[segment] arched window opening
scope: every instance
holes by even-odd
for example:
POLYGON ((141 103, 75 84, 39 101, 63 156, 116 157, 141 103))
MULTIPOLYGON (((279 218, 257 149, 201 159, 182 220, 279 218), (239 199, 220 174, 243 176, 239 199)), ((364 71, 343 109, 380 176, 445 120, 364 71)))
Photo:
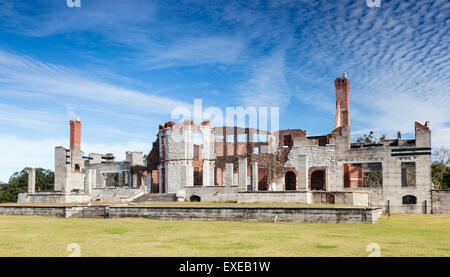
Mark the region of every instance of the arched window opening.
POLYGON ((200 196, 194 195, 193 194, 190 198, 190 202, 201 202, 201 200, 200 196))
POLYGON ((288 171, 285 176, 285 190, 295 190, 297 189, 296 180, 296 176, 294 172, 288 171))
POLYGON ((417 198, 415 196, 411 195, 407 195, 402 197, 402 204, 417 204, 417 198))

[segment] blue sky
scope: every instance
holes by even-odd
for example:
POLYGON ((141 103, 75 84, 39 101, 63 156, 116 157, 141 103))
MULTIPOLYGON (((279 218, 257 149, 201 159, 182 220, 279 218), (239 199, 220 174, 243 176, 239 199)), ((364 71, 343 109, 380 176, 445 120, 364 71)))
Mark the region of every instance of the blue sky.
POLYGON ((82 147, 85 152, 114 153, 122 160, 126 150, 149 152, 159 125, 169 120, 172 109, 180 105, 192 106, 195 98, 202 98, 204 107, 280 106, 280 128, 299 128, 307 130, 309 135, 329 134, 333 128, 335 108, 334 79, 346 71, 350 81, 352 137, 371 131, 392 136, 400 129, 405 137, 413 137, 413 121, 431 121, 433 147, 449 146, 450 67, 449 42, 450 5, 448 1, 381 1, 380 8, 368 8, 366 0, 344 1, 207 1, 81 0, 82 8, 67 8, 66 0, 40 1, 3 1, 0 6, 0 181, 6 181, 12 173, 26 166, 53 168, 53 147, 59 145, 68 146, 68 121, 79 116, 83 123, 82 147))

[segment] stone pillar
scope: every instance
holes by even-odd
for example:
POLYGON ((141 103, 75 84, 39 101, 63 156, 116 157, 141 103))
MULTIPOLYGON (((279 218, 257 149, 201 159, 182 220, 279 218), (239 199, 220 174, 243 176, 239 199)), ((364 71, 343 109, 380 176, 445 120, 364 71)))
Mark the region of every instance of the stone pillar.
POLYGON ((65 171, 64 171, 66 163, 67 158, 66 157, 66 149, 62 147, 55 147, 55 159, 54 157, 55 163, 54 191, 61 191, 65 181, 65 176, 64 178, 65 171))
POLYGON ((29 169, 28 172, 28 194, 34 194, 35 192, 35 181, 36 173, 35 169, 29 169))
POLYGON ((164 177, 162 173, 162 170, 160 166, 158 170, 159 178, 159 187, 158 192, 161 193, 162 193, 162 181, 164 177))
POLYGON ((233 169, 233 163, 228 163, 226 164, 225 177, 225 186, 232 186, 234 185, 233 180, 234 176, 233 169))
POLYGON ((101 175, 96 169, 92 169, 93 173, 92 174, 92 178, 91 191, 93 188, 97 188, 97 184, 99 179, 99 175, 101 175))
POLYGON ((137 174, 135 173, 134 172, 132 182, 132 186, 130 186, 134 188, 137 187, 137 174))
POLYGON ((307 191, 309 190, 308 179, 308 160, 306 155, 302 155, 298 157, 297 171, 298 170, 297 182, 297 186, 298 190, 303 191, 307 191))
POLYGON ((219 186, 222 186, 223 184, 223 169, 221 168, 216 168, 215 171, 216 171, 215 178, 215 184, 219 186))
POLYGON ((252 181, 253 191, 258 191, 258 162, 253 162, 252 167, 252 181))
POLYGON ((215 161, 204 160, 203 163, 203 169, 202 167, 203 173, 203 186, 214 186, 214 175, 215 161))
POLYGON ((184 171, 185 169, 185 187, 193 187, 194 185, 194 179, 193 181, 194 175, 194 171, 193 162, 192 160, 188 160, 187 162, 186 160, 186 164, 183 169, 184 171))
POLYGON ((123 172, 119 172, 118 175, 118 183, 119 187, 123 187, 124 185, 124 174, 123 172))
POLYGON ((147 171, 146 178, 146 183, 145 181, 146 187, 146 192, 151 192, 151 185, 152 181, 151 183, 152 179, 151 172, 150 170, 148 173, 147 171))
POLYGON ((72 170, 71 172, 71 167, 70 165, 66 165, 65 170, 65 181, 63 185, 62 192, 65 193, 70 193, 71 191, 71 176, 72 170))
POLYGON ((87 194, 91 194, 93 186, 93 183, 96 177, 95 170, 91 169, 90 168, 87 172, 85 187, 85 193, 87 194))
POLYGON ((247 159, 246 157, 244 158, 239 158, 239 190, 242 191, 247 191, 247 159))

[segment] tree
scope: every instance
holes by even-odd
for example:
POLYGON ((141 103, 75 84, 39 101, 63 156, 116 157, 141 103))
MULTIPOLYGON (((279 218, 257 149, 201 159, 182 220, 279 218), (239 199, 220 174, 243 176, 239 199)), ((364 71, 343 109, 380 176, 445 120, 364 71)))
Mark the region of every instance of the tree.
POLYGON ((148 156, 149 155, 145 154, 143 156, 143 165, 146 166, 147 166, 147 162, 148 156))
POLYGON ((380 143, 382 140, 386 138, 386 134, 385 136, 384 134, 379 137, 378 138, 374 136, 374 132, 372 131, 370 131, 368 135, 366 134, 364 134, 360 137, 356 139, 356 143, 375 144, 380 143))
POLYGON ((433 152, 432 163, 432 181, 435 187, 441 189, 450 189, 450 168, 449 163, 450 151, 446 147, 442 147, 437 149, 437 150, 433 152))
MULTIPOLYGON (((17 202, 18 193, 27 191, 28 183, 28 170, 31 168, 25 168, 19 172, 15 172, 10 178, 8 183, 4 184, 0 184, 0 202, 17 202)), ((54 189, 54 172, 50 170, 41 168, 36 168, 36 191, 50 191, 54 189)))

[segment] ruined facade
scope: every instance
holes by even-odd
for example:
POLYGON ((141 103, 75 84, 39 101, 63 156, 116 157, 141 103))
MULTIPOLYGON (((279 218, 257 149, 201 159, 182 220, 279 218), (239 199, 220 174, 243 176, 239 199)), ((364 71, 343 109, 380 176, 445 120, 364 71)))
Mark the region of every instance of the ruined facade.
POLYGON ((55 147, 55 178, 54 191, 48 192, 35 192, 34 170, 29 171, 29 182, 28 193, 19 195, 18 202, 45 203, 68 203, 98 201, 109 202, 127 202, 146 193, 146 173, 143 161, 143 152, 126 152, 126 160, 121 162, 116 162, 113 154, 106 154, 90 153, 87 157, 81 149, 81 121, 78 119, 70 122, 70 147, 67 149, 61 146, 55 147))
POLYGON ((156 141, 147 161, 150 183, 150 192, 155 193, 175 193, 180 200, 194 201, 278 202, 363 204, 383 207, 391 212, 411 212, 416 213, 431 212, 431 135, 428 122, 423 125, 415 121, 415 139, 385 139, 375 144, 351 143, 350 132, 350 83, 345 75, 335 80, 336 96, 336 114, 334 128, 330 133, 322 136, 308 136, 305 130, 298 129, 280 130, 272 133, 258 129, 235 127, 212 127, 207 120, 197 125, 190 121, 180 123, 168 122, 160 126, 156 141))
MULTIPOLYGON (((334 127, 329 134, 318 136, 308 136, 305 130, 297 129, 279 130, 274 132, 234 126, 212 126, 208 120, 197 124, 190 120, 176 123, 170 121, 160 126, 156 139, 144 165, 142 152, 127 152, 126 161, 116 163, 113 154, 90 154, 86 157, 80 147, 81 122, 77 120, 70 123, 70 148, 55 147, 55 195, 64 196, 62 202, 94 200, 118 202, 125 202, 155 194, 171 196, 180 201, 235 201, 245 203, 253 202, 312 203, 344 204, 364 206, 381 206, 386 211, 397 213, 429 213, 433 208, 433 199, 448 199, 444 196, 432 197, 431 167, 431 135, 428 122, 422 124, 415 122, 415 139, 402 139, 400 133, 396 139, 385 139, 373 144, 351 143, 350 130, 350 84, 345 74, 335 80, 336 112, 334 127)), ((43 194, 30 189, 29 193, 21 196, 21 202, 47 202, 43 194)))

